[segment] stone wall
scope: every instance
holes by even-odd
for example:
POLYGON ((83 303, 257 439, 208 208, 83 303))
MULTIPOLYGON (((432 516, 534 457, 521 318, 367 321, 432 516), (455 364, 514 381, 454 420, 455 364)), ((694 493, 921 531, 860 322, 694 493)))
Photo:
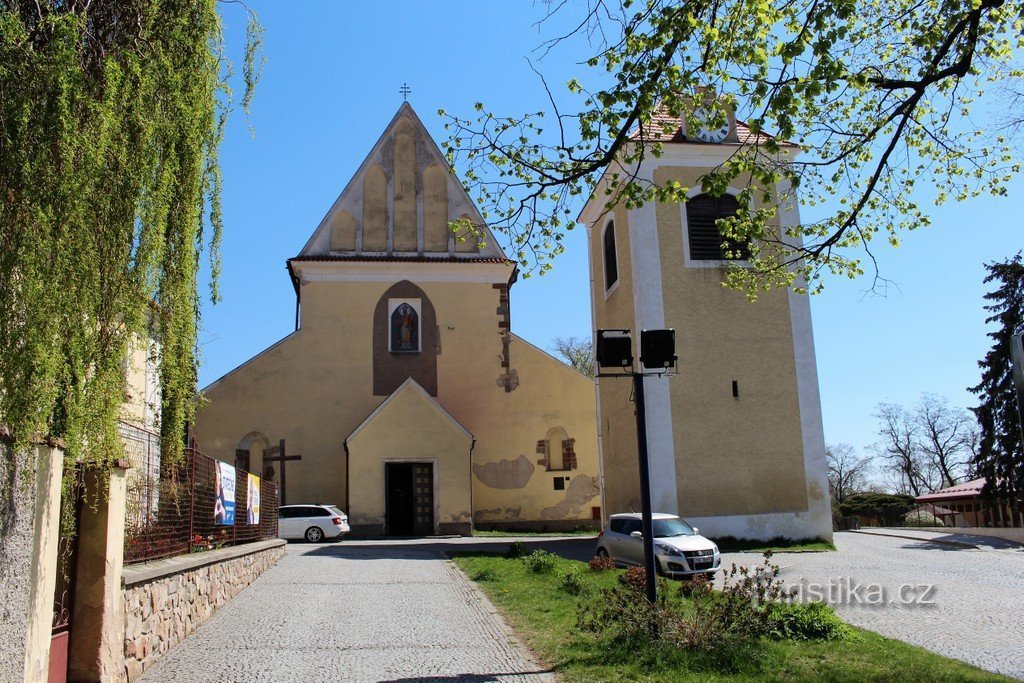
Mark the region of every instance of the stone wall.
POLYGON ((125 567, 124 572, 124 608, 125 612, 124 669, 128 681, 135 680, 157 659, 190 635, 217 610, 250 584, 284 555, 285 542, 281 540, 272 540, 125 567))

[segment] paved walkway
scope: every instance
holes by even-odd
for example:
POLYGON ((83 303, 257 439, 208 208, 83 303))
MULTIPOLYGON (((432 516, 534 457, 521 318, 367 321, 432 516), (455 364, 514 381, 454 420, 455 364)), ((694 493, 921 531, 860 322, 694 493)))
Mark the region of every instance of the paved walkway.
POLYGON ((143 681, 473 681, 541 681, 554 680, 522 647, 488 601, 472 588, 450 562, 441 561, 436 544, 380 545, 345 541, 339 544, 310 545, 290 543, 282 560, 144 674, 143 681))
MULTIPOLYGON (((1024 679, 1024 548, 1010 543, 1005 547, 957 545, 930 542, 935 539, 969 544, 978 538, 951 538, 947 535, 913 531, 905 534, 916 538, 856 533, 836 533, 837 553, 776 554, 773 559, 787 585, 808 591, 819 587, 847 622, 989 670, 1024 679)), ((736 555, 728 555, 726 561, 736 561, 736 555)))
MULTIPOLYGON (((516 641, 490 604, 442 556, 447 549, 504 549, 513 538, 474 538, 383 542, 355 541, 321 545, 289 544, 285 558, 144 675, 144 681, 528 681, 553 679, 516 641)), ((915 538, 851 533, 836 534, 837 553, 778 553, 774 558, 787 585, 822 593, 848 622, 993 671, 1024 679, 1024 548, 973 547, 930 542, 927 532, 913 532, 915 538)), ((542 547, 573 559, 588 560, 593 554, 593 538, 529 539, 528 547, 542 547)), ((758 564, 756 553, 726 553, 723 564, 758 564)))

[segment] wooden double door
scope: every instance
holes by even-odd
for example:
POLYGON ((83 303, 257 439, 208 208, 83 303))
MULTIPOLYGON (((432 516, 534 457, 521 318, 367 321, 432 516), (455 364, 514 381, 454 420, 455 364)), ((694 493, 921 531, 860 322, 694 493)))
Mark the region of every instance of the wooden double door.
POLYGON ((434 533, 434 475, 432 463, 419 463, 394 462, 385 464, 385 485, 386 497, 385 506, 386 534, 393 536, 415 536, 430 535, 434 533))

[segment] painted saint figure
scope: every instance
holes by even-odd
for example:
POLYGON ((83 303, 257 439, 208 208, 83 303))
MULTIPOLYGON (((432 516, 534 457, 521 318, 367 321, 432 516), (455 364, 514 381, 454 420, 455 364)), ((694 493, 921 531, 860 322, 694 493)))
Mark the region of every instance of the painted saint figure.
POLYGON ((391 351, 419 351, 418 334, 418 315, 414 308, 407 303, 402 303, 394 311, 391 318, 391 351))

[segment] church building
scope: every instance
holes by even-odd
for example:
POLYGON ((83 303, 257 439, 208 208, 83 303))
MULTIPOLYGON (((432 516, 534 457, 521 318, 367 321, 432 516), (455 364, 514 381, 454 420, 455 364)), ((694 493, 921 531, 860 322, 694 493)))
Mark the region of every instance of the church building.
POLYGON ((197 415, 195 431, 200 447, 210 455, 280 480, 280 465, 286 466, 284 503, 335 503, 347 512, 355 535, 467 534, 474 528, 557 530, 598 526, 601 515, 594 382, 511 332, 511 292, 517 273, 411 106, 404 103, 298 255, 286 261, 299 307, 295 331, 202 390, 207 402, 197 415), (263 463, 263 452, 283 439, 289 454, 301 454, 301 460, 263 463), (462 218, 484 231, 483 239, 459 239, 448 224, 462 218))
MULTIPOLYGON (((685 204, 647 203, 637 209, 607 208, 601 186, 578 218, 588 231, 594 328, 631 329, 636 350, 641 329, 675 329, 678 376, 645 378, 648 447, 654 510, 680 514, 704 534, 762 540, 775 537, 831 539, 832 531, 820 403, 809 299, 786 290, 772 290, 751 304, 742 293, 722 287, 726 266, 742 261, 743 245, 725 250, 715 220, 737 212, 736 186, 718 198, 701 193, 699 179, 754 139, 750 130, 730 112, 725 126, 688 132, 685 117, 673 121, 664 115, 649 126, 664 148, 660 157, 649 153, 638 167, 622 169, 622 178, 634 173, 638 182, 660 186, 673 181, 692 189, 685 204)), ((610 512, 640 509, 636 430, 630 380, 611 378, 598 379, 598 411, 605 505, 610 512)), ((776 229, 800 224, 796 205, 780 207, 776 229)), ((784 154, 795 155, 799 149, 783 142, 784 154)))

